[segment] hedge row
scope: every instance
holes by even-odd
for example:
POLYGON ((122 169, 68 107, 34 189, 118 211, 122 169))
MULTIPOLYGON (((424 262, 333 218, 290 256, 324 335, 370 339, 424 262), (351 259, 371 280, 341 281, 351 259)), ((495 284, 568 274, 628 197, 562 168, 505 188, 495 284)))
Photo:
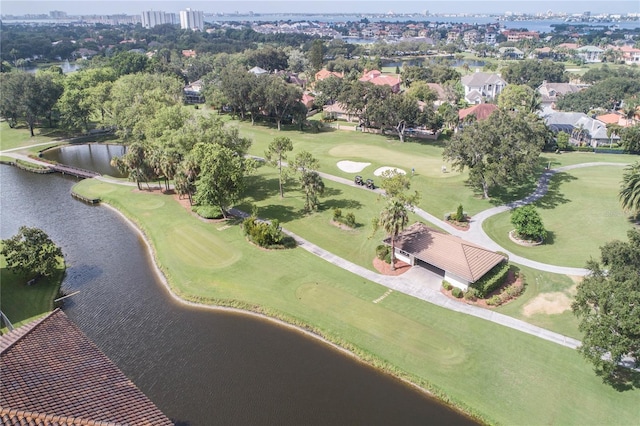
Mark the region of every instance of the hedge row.
POLYGON ((469 286, 478 290, 479 296, 483 298, 485 297, 501 285, 502 285, 509 271, 510 266, 508 261, 504 261, 492 268, 484 277, 469 286))

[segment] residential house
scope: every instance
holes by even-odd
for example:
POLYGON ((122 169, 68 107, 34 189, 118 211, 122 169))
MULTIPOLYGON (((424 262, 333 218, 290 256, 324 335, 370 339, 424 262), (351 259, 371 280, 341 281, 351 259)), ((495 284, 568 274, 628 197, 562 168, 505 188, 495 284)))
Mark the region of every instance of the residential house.
POLYGON ((602 57, 605 50, 595 46, 584 46, 577 49, 576 48, 577 56, 583 60, 588 63, 595 63, 602 62, 602 57))
POLYGON ((443 104, 443 103, 448 102, 448 98, 447 93, 445 89, 441 84, 437 83, 427 83, 428 86, 430 90, 431 90, 435 93, 437 97, 435 101, 434 102, 434 107, 438 107, 443 104))
POLYGON ((507 30, 503 31, 503 35, 507 37, 507 41, 512 42, 518 42, 522 40, 539 40, 539 33, 534 31, 521 31, 507 30))
POLYGON ((369 82, 376 85, 383 86, 385 85, 390 87, 393 93, 397 93, 400 92, 401 80, 399 75, 391 76, 393 75, 384 75, 378 70, 365 70, 364 74, 358 81, 365 82, 369 82))
POLYGON ((463 35, 463 40, 466 46, 471 46, 478 43, 480 39, 480 35, 479 31, 475 30, 470 30, 465 32, 463 35))
POLYGON ((489 45, 495 45, 497 42, 497 33, 495 32, 486 32, 484 36, 484 43, 488 44, 489 45))
POLYGON ((339 78, 343 78, 344 77, 344 73, 332 72, 327 70, 323 68, 315 74, 315 81, 320 81, 332 76, 339 78))
MULTIPOLYGON (((394 241, 396 258, 410 265, 422 267, 439 275, 454 286, 466 291, 469 285, 479 280, 496 266, 507 260, 504 256, 475 244, 466 241, 458 237, 440 232, 421 223, 417 222, 406 229, 397 236, 394 241)), ((391 241, 388 237, 383 243, 391 246, 391 241)))
POLYGON ((551 110, 555 108, 555 104, 561 96, 571 93, 575 93, 583 89, 586 86, 569 83, 551 83, 544 81, 537 89, 541 96, 541 108, 544 110, 551 110))
POLYGON ((499 74, 481 72, 478 70, 474 73, 463 76, 461 80, 465 90, 465 100, 472 104, 477 104, 482 103, 486 100, 491 100, 496 98, 497 96, 507 85, 506 81, 501 78, 499 74))
POLYGON ((640 64, 640 49, 635 48, 631 46, 623 46, 616 49, 621 52, 622 56, 622 60, 624 60, 626 64, 640 64))
POLYGON ((570 144, 578 146, 588 146, 595 147, 603 145, 607 145, 619 141, 619 137, 615 135, 608 137, 606 123, 580 112, 552 112, 542 115, 548 127, 555 133, 562 131, 570 135, 570 144))
POLYGON ((184 49, 186 50, 182 50, 182 55, 187 58, 196 57, 196 53, 194 50, 190 49, 184 49))
POLYGON ((202 92, 203 84, 202 80, 199 80, 187 85, 183 88, 183 92, 185 103, 192 104, 200 103, 204 103, 205 99, 202 92))
POLYGON ((329 105, 323 105, 323 114, 325 118, 333 120, 343 120, 351 122, 356 117, 348 112, 343 104, 339 102, 329 105))
POLYGON ((494 104, 490 104, 484 103, 483 104, 479 104, 466 108, 462 109, 458 111, 459 119, 460 123, 464 122, 467 117, 474 116, 477 121, 481 121, 486 119, 499 108, 494 104))
POLYGON ((0 383, 0 425, 142 425, 167 426, 173 424, 118 368, 61 310, 57 309, 46 316, 26 324, 0 336, 0 369, 2 376, 0 383))
POLYGON ((519 49, 515 47, 501 47, 497 50, 499 50, 499 57, 503 59, 523 59, 525 55, 524 52, 519 49))
POLYGON ((266 70, 260 67, 256 66, 255 66, 249 70, 247 71, 255 75, 262 75, 270 73, 266 70))
POLYGON ((301 101, 309 111, 311 110, 314 104, 315 99, 316 98, 311 95, 307 93, 303 93, 303 95, 301 101))

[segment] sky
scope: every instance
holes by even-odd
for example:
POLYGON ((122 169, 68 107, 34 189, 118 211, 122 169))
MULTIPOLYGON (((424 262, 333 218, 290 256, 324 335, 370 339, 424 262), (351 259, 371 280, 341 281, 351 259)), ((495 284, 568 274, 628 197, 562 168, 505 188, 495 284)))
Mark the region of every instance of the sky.
POLYGON ((63 11, 70 15, 91 14, 115 14, 119 13, 138 14, 144 10, 159 10, 169 12, 177 12, 188 7, 208 13, 231 13, 235 12, 274 13, 292 12, 297 13, 386 13, 391 11, 395 13, 421 13, 427 10, 431 13, 502 13, 506 12, 523 13, 542 13, 550 10, 554 12, 579 13, 589 11, 593 14, 604 13, 640 13, 640 0, 602 0, 598 1, 568 0, 547 1, 513 0, 460 0, 438 1, 389 1, 367 0, 305 0, 285 1, 211 0, 207 1, 189 0, 89 0, 79 1, 57 0, 1 0, 0 5, 0 13, 17 15, 30 14, 47 14, 53 10, 63 11))

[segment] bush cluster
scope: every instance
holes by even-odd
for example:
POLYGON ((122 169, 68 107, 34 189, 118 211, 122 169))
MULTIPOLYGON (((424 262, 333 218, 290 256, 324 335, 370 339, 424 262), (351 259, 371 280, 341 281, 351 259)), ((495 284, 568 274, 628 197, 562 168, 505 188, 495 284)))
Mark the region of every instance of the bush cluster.
POLYGON ((469 286, 476 289, 480 297, 485 297, 501 285, 505 280, 510 268, 509 262, 505 261, 497 265, 483 277, 469 286))
POLYGON ((342 210, 338 208, 335 208, 333 212, 333 220, 340 223, 352 228, 355 228, 356 224, 356 222, 355 215, 351 212, 350 212, 343 216, 342 214, 342 210))
POLYGON ((242 226, 244 234, 253 242, 261 247, 270 248, 277 248, 288 247, 290 244, 282 230, 277 219, 270 222, 262 221, 258 220, 255 216, 251 216, 243 220, 242 226))
POLYGON ((457 287, 453 287, 452 291, 451 289, 451 293, 454 297, 458 298, 462 298, 463 296, 463 292, 461 289, 457 287))
POLYGON ((445 280, 443 280, 442 283, 442 287, 446 290, 451 290, 453 288, 452 284, 445 280))
POLYGON ((476 301, 478 297, 478 290, 472 287, 469 287, 465 293, 464 291, 464 299, 467 300, 472 301, 476 301))
POLYGON ((391 264, 391 250, 389 246, 385 245, 380 245, 376 247, 376 255, 378 259, 382 260, 387 263, 391 264))
POLYGON ((191 209, 202 218, 209 219, 219 219, 223 217, 222 213, 219 207, 215 206, 205 205, 195 206, 191 209))

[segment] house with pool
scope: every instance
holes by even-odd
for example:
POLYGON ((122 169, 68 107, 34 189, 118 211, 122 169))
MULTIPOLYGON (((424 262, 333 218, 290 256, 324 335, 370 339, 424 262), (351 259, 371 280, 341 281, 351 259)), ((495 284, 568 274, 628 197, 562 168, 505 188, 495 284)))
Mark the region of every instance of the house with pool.
MULTIPOLYGON (((479 280, 496 266, 506 260, 505 256, 453 235, 443 233, 422 223, 418 222, 405 229, 394 240, 396 258, 410 265, 424 268, 440 276, 454 286, 466 291, 471 284, 479 280)), ((388 238, 383 242, 390 246, 392 240, 388 238)))

